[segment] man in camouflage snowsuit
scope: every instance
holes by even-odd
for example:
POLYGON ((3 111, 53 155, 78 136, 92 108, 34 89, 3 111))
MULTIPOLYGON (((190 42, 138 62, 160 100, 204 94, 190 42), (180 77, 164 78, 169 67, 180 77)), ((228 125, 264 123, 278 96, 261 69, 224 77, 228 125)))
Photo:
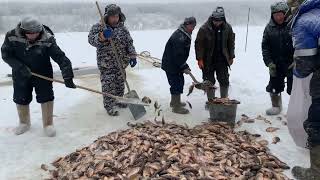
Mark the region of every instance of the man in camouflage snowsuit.
MULTIPOLYGON (((88 36, 88 42, 93 46, 97 48, 97 64, 100 71, 100 76, 102 87, 102 91, 114 95, 119 96, 123 96, 125 87, 124 82, 125 80, 121 73, 118 62, 116 58, 116 52, 121 62, 120 66, 124 69, 130 64, 131 67, 133 67, 137 64, 135 47, 133 45, 133 41, 128 30, 124 25, 125 19, 126 21, 125 15, 121 12, 121 8, 115 4, 111 4, 106 6, 105 10, 104 19, 106 27, 99 23, 93 25, 88 36), (115 53, 112 47, 110 41, 111 39, 115 46, 115 53)), ((114 116, 118 116, 119 112, 115 108, 116 105, 121 108, 125 108, 126 105, 119 103, 117 103, 115 99, 104 95, 103 98, 104 107, 109 115, 114 116)))

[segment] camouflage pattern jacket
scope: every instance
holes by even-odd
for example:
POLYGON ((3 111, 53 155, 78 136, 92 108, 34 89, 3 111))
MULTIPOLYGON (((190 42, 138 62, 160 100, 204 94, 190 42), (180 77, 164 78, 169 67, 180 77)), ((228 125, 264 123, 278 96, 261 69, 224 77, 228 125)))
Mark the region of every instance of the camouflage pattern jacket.
MULTIPOLYGON (((99 70, 104 69, 115 70, 119 71, 118 64, 117 60, 113 51, 112 48, 110 41, 102 42, 99 41, 99 33, 103 31, 105 29, 104 28, 101 24, 97 23, 98 24, 93 25, 88 36, 88 42, 93 46, 97 48, 97 62, 99 70)), ((112 27, 113 31, 112 40, 115 45, 116 51, 117 54, 122 62, 123 69, 124 68, 128 67, 130 57, 136 55, 135 47, 133 45, 133 40, 127 28, 125 27, 123 22, 120 22, 116 27, 112 27)))

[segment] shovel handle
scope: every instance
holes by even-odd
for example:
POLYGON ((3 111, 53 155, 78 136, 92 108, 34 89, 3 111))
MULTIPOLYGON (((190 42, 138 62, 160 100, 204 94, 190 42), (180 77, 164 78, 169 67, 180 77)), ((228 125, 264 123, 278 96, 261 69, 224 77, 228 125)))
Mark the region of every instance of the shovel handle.
MULTIPOLYGON (((89 88, 82 86, 76 85, 76 89, 77 88, 85 90, 99 94, 108 96, 109 97, 113 98, 124 103, 133 104, 135 104, 145 106, 149 106, 149 104, 138 102, 132 101, 132 99, 130 99, 113 95, 108 93, 102 92, 89 88)), ((55 82, 62 84, 65 84, 64 81, 47 77, 36 73, 31 72, 32 75, 34 76, 48 81, 55 82)))
MULTIPOLYGON (((129 84, 127 80, 126 79, 125 71, 124 71, 122 63, 119 57, 115 47, 114 43, 112 39, 109 39, 110 45, 111 43, 111 48, 113 52, 113 54, 114 54, 117 61, 118 67, 120 70, 122 76, 125 82, 126 87, 127 85, 128 92, 132 91, 131 90, 129 86, 129 84)), ((99 13, 101 24, 105 27, 106 27, 106 23, 105 23, 103 15, 99 5, 98 1, 96 1, 96 5, 99 13)))
POLYGON ((194 75, 190 72, 189 74, 190 76, 194 82, 194 83, 199 84, 199 80, 198 82, 194 75))
MULTIPOLYGON (((77 85, 76 84, 76 88, 77 88, 85 90, 99 94, 108 96, 115 99, 122 100, 126 100, 126 98, 124 98, 112 95, 112 94, 101 92, 96 90, 81 86, 77 85)), ((35 73, 32 72, 30 73, 34 76, 48 81, 55 82, 62 84, 65 84, 65 82, 61 80, 51 78, 35 73)))

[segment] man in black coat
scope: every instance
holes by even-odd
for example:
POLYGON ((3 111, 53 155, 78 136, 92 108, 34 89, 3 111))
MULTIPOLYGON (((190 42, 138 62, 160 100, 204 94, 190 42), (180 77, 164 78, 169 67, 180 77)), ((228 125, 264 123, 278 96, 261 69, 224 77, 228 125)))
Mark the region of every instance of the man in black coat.
POLYGON ((290 96, 291 92, 293 79, 292 71, 289 67, 293 62, 293 55, 294 51, 293 47, 292 38, 290 32, 290 28, 285 20, 285 15, 288 10, 288 5, 284 2, 278 2, 271 6, 272 17, 269 23, 265 28, 262 43, 262 51, 263 59, 265 64, 269 69, 270 79, 269 83, 266 88, 266 90, 270 95, 272 103, 272 108, 268 109, 266 112, 267 115, 278 115, 282 109, 281 94, 284 90, 285 86, 285 77, 287 80, 287 92, 290 96))
POLYGON ((183 73, 189 74, 191 70, 186 62, 189 56, 190 49, 191 43, 191 36, 194 29, 196 25, 196 19, 193 17, 189 17, 185 19, 183 24, 172 34, 170 38, 166 44, 165 50, 162 59, 162 68, 166 73, 170 87, 171 99, 170 105, 174 113, 183 114, 187 114, 190 112, 185 108, 183 107, 187 104, 181 102, 181 94, 183 93, 184 79, 183 73))
POLYGON ((50 137, 55 136, 55 130, 53 126, 53 104, 54 96, 52 82, 32 76, 31 72, 52 78, 53 76, 53 69, 50 60, 51 57, 60 67, 66 86, 70 88, 75 88, 73 81, 74 74, 73 76, 72 66, 70 61, 56 43, 53 33, 49 28, 43 25, 35 19, 29 17, 24 19, 18 24, 16 28, 10 31, 6 35, 5 40, 1 48, 2 59, 12 68, 12 75, 14 91, 13 100, 16 104, 20 123, 15 132, 17 136, 24 133, 30 129, 30 114, 29 105, 32 100, 32 94, 33 88, 35 89, 37 102, 41 104, 44 131, 46 135, 50 137))

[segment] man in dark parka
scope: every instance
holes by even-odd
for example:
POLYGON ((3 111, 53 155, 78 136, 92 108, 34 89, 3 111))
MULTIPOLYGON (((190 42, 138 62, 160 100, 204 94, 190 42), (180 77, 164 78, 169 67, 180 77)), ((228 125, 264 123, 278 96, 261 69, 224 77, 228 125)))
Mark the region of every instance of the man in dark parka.
POLYGON ((262 45, 262 51, 263 59, 265 64, 269 69, 270 79, 268 84, 265 90, 270 94, 272 105, 270 109, 266 110, 266 115, 277 115, 281 112, 282 108, 281 94, 284 90, 285 86, 285 79, 287 79, 287 92, 290 96, 291 92, 293 79, 292 73, 292 69, 289 68, 293 61, 293 55, 294 51, 293 46, 292 39, 289 26, 285 19, 285 15, 289 8, 285 2, 278 2, 271 5, 271 18, 269 23, 265 28, 263 36, 262 45))
POLYGON ((32 92, 35 88, 37 102, 41 104, 44 131, 46 135, 50 137, 55 136, 56 132, 53 126, 53 106, 54 96, 52 82, 32 76, 31 72, 52 78, 53 76, 53 70, 50 59, 51 58, 59 65, 66 87, 72 88, 76 88, 73 82, 73 72, 71 62, 57 44, 53 33, 50 28, 42 24, 34 18, 28 17, 22 20, 17 26, 17 27, 6 34, 5 40, 1 48, 2 59, 12 68, 12 75, 14 92, 13 96, 13 100, 16 104, 20 122, 18 127, 14 130, 17 135, 22 134, 29 130, 31 126, 29 105, 32 100, 32 92))
MULTIPOLYGON (((217 7, 204 25, 202 25, 198 32, 195 44, 196 59, 197 59, 199 68, 203 71, 203 80, 208 80, 214 84, 216 83, 215 74, 217 75, 217 79, 220 85, 220 95, 222 99, 228 97, 229 81, 229 74, 228 69, 233 63, 235 56, 235 35, 231 26, 226 20, 224 10, 222 7, 217 7)), ((213 89, 207 92, 208 101, 215 98, 215 93, 213 89)))
POLYGON ((166 44, 165 50, 162 59, 162 68, 166 73, 170 87, 171 99, 170 105, 172 108, 172 112, 180 114, 186 114, 190 112, 184 107, 186 104, 181 102, 181 94, 183 93, 184 79, 183 73, 189 74, 191 70, 186 62, 189 56, 190 47, 191 43, 191 36, 194 29, 196 25, 196 19, 193 17, 189 17, 184 20, 184 22, 172 35, 166 44))

